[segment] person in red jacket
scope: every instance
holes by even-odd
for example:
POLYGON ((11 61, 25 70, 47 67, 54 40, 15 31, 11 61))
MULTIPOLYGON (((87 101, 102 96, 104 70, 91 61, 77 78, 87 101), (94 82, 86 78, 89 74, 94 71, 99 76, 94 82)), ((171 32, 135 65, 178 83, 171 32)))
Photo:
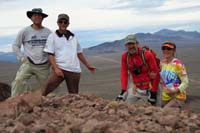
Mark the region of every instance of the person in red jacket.
POLYGON ((156 100, 159 81, 159 70, 156 61, 155 57, 149 50, 143 51, 141 47, 139 47, 139 43, 135 36, 136 35, 128 35, 125 39, 125 46, 128 50, 122 54, 121 61, 121 76, 120 74, 121 80, 121 89, 122 89, 121 93, 117 98, 117 100, 126 100, 124 98, 124 94, 127 90, 129 73, 131 75, 133 83, 133 87, 130 88, 127 96, 126 101, 129 103, 138 103, 142 101, 147 102, 147 101, 154 105, 156 104, 156 100))

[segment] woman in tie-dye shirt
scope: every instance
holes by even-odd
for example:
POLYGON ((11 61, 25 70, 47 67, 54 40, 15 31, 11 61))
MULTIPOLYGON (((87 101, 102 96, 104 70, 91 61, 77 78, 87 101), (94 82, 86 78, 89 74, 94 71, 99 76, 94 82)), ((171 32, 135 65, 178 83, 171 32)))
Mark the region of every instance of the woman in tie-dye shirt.
POLYGON ((178 59, 174 57, 176 50, 176 46, 174 42, 172 41, 167 41, 162 44, 162 51, 164 59, 161 62, 161 77, 163 89, 162 92, 162 100, 163 106, 164 108, 169 107, 173 107, 180 108, 183 104, 186 99, 186 89, 188 86, 188 79, 185 67, 183 63, 178 59))

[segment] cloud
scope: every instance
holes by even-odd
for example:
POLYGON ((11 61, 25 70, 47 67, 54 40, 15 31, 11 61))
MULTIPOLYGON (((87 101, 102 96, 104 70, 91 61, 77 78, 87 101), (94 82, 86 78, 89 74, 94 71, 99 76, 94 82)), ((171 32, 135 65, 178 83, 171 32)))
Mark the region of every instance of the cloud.
POLYGON ((129 9, 140 10, 147 9, 151 8, 150 9, 162 6, 164 4, 165 0, 151 0, 153 1, 147 0, 117 0, 113 1, 114 4, 109 8, 114 9, 129 9))
POLYGON ((194 0, 155 0, 151 1, 147 0, 113 0, 112 2, 112 6, 108 6, 107 9, 130 10, 141 12, 145 10, 145 11, 147 10, 158 11, 158 10, 162 11, 179 10, 183 10, 189 8, 194 8, 200 6, 200 1, 194 0))
POLYGON ((136 28, 140 27, 142 30, 149 29, 153 29, 150 27, 161 27, 169 25, 187 23, 199 22, 200 20, 199 15, 200 17, 200 1, 194 0, 151 0, 153 1, 145 0, 108 0, 104 1, 100 0, 82 0, 70 1, 60 0, 56 2, 52 0, 29 0, 27 5, 27 0, 0 0, 0 5, 1 13, 0 11, 1 20, 0 33, 7 34, 15 34, 22 28, 26 26, 31 24, 31 20, 26 17, 26 11, 31 9, 35 7, 41 7, 46 14, 50 15, 44 20, 43 25, 50 28, 52 30, 56 30, 57 26, 56 22, 58 13, 67 13, 70 17, 70 30, 84 30, 107 29, 121 29, 136 28))

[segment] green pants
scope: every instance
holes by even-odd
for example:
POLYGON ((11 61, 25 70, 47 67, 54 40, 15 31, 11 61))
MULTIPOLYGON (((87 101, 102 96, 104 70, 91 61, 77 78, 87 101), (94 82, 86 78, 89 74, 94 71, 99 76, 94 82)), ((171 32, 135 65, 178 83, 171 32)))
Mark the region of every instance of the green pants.
POLYGON ((16 77, 14 81, 12 83, 12 94, 10 95, 14 96, 18 95, 24 92, 34 90, 41 89, 48 77, 50 68, 50 64, 48 63, 40 65, 35 65, 31 63, 27 60, 20 66, 20 67, 16 75, 16 77), (33 88, 28 85, 28 80, 33 76, 35 76, 37 81, 38 81, 38 87, 33 89, 33 88))

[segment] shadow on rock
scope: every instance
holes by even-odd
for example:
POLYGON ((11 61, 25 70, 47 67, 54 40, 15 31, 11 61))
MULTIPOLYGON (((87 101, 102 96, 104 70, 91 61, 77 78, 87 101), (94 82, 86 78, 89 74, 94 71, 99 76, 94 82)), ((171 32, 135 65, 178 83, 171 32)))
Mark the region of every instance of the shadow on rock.
POLYGON ((6 99, 11 96, 11 89, 10 85, 9 85, 5 83, 0 82, 0 102, 5 100, 6 99))

